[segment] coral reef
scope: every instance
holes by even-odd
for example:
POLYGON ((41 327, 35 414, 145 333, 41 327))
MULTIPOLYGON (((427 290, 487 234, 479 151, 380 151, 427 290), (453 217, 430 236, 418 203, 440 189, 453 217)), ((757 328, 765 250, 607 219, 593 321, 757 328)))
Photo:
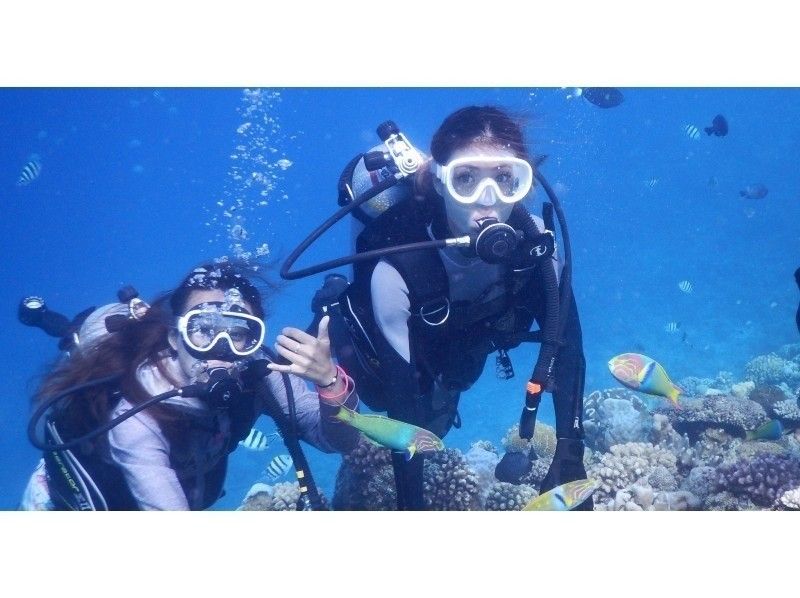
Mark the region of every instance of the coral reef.
POLYGON ((611 452, 603 455, 599 463, 592 465, 587 473, 589 478, 599 481, 600 485, 594 496, 596 501, 602 501, 615 496, 616 492, 624 489, 640 479, 649 477, 658 466, 662 466, 673 476, 677 474, 676 457, 671 452, 648 443, 628 443, 611 447, 611 452))
POLYGON ((390 450, 378 446, 362 438, 357 446, 343 457, 342 464, 337 474, 332 507, 336 510, 396 510, 396 495, 390 450))
POLYGON ((423 496, 427 509, 440 511, 453 510, 463 511, 470 510, 475 510, 480 507, 478 475, 468 466, 463 454, 455 449, 446 449, 433 453, 427 457, 424 464, 423 496))
POLYGON ((652 419, 644 402, 632 391, 620 387, 591 392, 584 400, 584 425, 586 446, 606 453, 613 445, 645 439, 652 425, 652 419))
POLYGON ((632 484, 628 489, 618 490, 613 497, 603 501, 595 501, 595 510, 616 511, 695 510, 701 506, 701 500, 690 492, 683 490, 657 492, 651 485, 645 482, 632 484))
POLYGON ((672 409, 664 412, 670 419, 673 428, 681 434, 686 433, 693 442, 707 428, 721 428, 733 436, 744 437, 745 431, 755 429, 768 418, 763 408, 757 403, 748 399, 740 399, 730 396, 707 396, 701 399, 689 399, 683 402, 682 409, 676 410, 672 409))
POLYGON ((748 380, 743 382, 732 384, 730 391, 731 395, 738 399, 746 399, 750 398, 751 392, 755 389, 755 384, 752 380, 748 380))
POLYGON ((716 468, 704 465, 700 465, 692 469, 681 484, 680 488, 689 492, 696 496, 699 500, 704 500, 716 491, 717 481, 716 468))
POLYGON ((297 510, 297 504, 301 496, 298 482, 283 482, 272 486, 261 483, 254 484, 246 496, 238 510, 246 511, 250 510, 269 511, 293 511, 297 510))
POLYGON ((788 455, 778 455, 770 453, 758 454, 752 460, 740 459, 732 463, 726 463, 717 468, 717 483, 718 491, 726 491, 739 498, 747 498, 756 505, 763 507, 772 507, 784 491, 800 485, 800 461, 788 455))
POLYGON ((678 482, 675 475, 667 468, 662 465, 658 465, 653 469, 652 473, 648 476, 647 480, 654 490, 668 491, 675 491, 678 487, 678 482))
POLYGON ((785 491, 780 498, 780 502, 783 507, 787 509, 794 510, 800 510, 800 487, 785 491))
POLYGON ((519 425, 515 424, 508 431, 501 441, 506 452, 513 452, 528 453, 532 447, 538 457, 549 461, 553 458, 557 441, 554 427, 540 422, 535 426, 533 438, 529 440, 522 439, 519 435, 519 425))
POLYGON ((676 456, 676 464, 680 472, 685 473, 689 471, 694 465, 694 454, 688 436, 679 434, 673 427, 669 419, 665 414, 657 413, 653 415, 648 441, 652 444, 668 450, 676 456))
POLYGON ((783 358, 774 353, 766 355, 759 355, 745 365, 745 371, 746 378, 752 380, 758 385, 775 385, 785 382, 792 387, 796 387, 800 382, 800 368, 797 363, 783 358))
POLYGON ((773 411, 775 415, 785 423, 794 424, 800 424, 800 407, 798 407, 798 402, 794 399, 787 399, 773 404, 773 411))
POLYGON ((722 429, 716 428, 711 428, 705 430, 701 433, 697 442, 693 445, 692 450, 694 457, 694 463, 697 465, 706 465, 715 467, 726 461, 731 461, 736 459, 736 450, 741 442, 741 440, 734 438, 722 429))
POLYGON ((476 476, 479 490, 478 499, 480 506, 484 505, 490 485, 495 482, 494 471, 496 466, 499 461, 499 456, 491 443, 484 441, 480 441, 473 444, 464 457, 467 465, 472 469, 476 476))
POLYGON ((761 386, 755 386, 749 395, 749 399, 756 402, 762 406, 769 415, 774 415, 774 411, 773 409, 775 404, 786 399, 787 398, 783 391, 776 386, 763 385, 761 386))
POLYGON ((692 376, 686 377, 678 381, 678 385, 684 390, 684 396, 691 397, 705 396, 709 394, 728 393, 734 383, 734 377, 731 372, 723 371, 718 373, 715 378, 700 378, 692 376))
POLYGON ((706 498, 703 504, 704 510, 719 511, 741 511, 760 510, 747 496, 736 496, 729 492, 724 491, 710 495, 706 498))
POLYGON ((495 482, 488 490, 485 509, 491 511, 519 511, 538 495, 536 489, 528 485, 523 484, 517 485, 504 482, 495 482))
POLYGON ((545 460, 540 458, 534 461, 533 462, 531 471, 520 479, 521 483, 529 485, 535 488, 539 488, 549 469, 551 461, 545 460))

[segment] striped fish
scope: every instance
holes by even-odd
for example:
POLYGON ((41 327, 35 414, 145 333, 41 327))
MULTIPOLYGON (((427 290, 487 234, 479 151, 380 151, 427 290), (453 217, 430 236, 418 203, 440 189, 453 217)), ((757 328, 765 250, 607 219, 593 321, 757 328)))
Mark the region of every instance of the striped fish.
POLYGON ((665 325, 664 330, 668 333, 672 334, 677 333, 680 328, 680 323, 678 322, 670 322, 665 325))
POLYGON ((19 177, 16 183, 17 186, 27 186, 39 177, 41 173, 42 167, 40 158, 37 154, 33 154, 23 168, 19 177))
POLYGON ((691 124, 687 124, 684 128, 685 134, 692 140, 698 140, 700 137, 700 130, 695 126, 691 124))
POLYGON ((238 444, 250 450, 257 451, 262 451, 267 449, 272 439, 280 435, 276 432, 271 434, 266 434, 254 428, 252 428, 247 438, 239 442, 238 444))
POLYGON ((282 455, 278 455, 271 460, 265 471, 268 476, 274 481, 286 474, 291 466, 293 465, 293 460, 289 455, 284 454, 282 455))
POLYGON ((678 287, 681 291, 685 293, 690 294, 693 292, 693 286, 691 282, 687 280, 684 280, 678 283, 678 287))
POLYGON ((573 510, 587 500, 600 485, 597 481, 586 479, 580 479, 556 487, 549 491, 544 493, 530 501, 522 510, 525 511, 564 511, 573 510))

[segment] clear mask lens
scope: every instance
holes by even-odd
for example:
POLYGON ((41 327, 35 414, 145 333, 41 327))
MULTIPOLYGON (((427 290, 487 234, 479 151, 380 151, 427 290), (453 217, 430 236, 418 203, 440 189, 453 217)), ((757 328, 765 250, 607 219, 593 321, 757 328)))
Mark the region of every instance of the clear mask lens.
POLYGON ((436 165, 436 175, 447 187, 451 195, 460 203, 475 203, 487 188, 492 188, 502 202, 511 203, 521 200, 530 191, 533 181, 533 174, 531 166, 527 161, 513 157, 506 158, 486 157, 467 157, 455 159, 445 166, 436 165))
POLYGON ((203 352, 210 351, 218 342, 226 342, 233 353, 238 356, 245 356, 254 353, 262 344, 265 334, 265 325, 261 319, 251 315, 235 305, 231 307, 231 311, 222 309, 225 304, 207 305, 191 310, 180 319, 178 326, 184 341, 191 349, 203 352))

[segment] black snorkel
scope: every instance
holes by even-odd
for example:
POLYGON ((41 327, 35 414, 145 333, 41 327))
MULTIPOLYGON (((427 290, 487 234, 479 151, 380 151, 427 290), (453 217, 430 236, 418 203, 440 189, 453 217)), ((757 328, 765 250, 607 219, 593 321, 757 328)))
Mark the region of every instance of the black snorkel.
MULTIPOLYGON (((349 195, 340 193, 338 202, 342 207, 318 227, 290 253, 280 270, 280 276, 287 280, 294 280, 306 277, 347 264, 376 259, 399 252, 450 246, 468 247, 471 242, 469 235, 453 239, 434 240, 390 247, 351 255, 328 261, 293 272, 289 271, 303 252, 336 223, 355 210, 381 193, 389 189, 415 173, 423 163, 422 154, 412 146, 392 121, 386 121, 377 128, 378 135, 387 147, 387 152, 374 152, 364 155, 365 163, 371 172, 386 167, 394 174, 358 197, 353 197, 351 190, 349 195)), ((360 157, 350 164, 355 164, 360 157)))
POLYGON ((32 415, 27 428, 28 439, 37 449, 54 452, 72 449, 105 433, 141 411, 167 399, 178 396, 195 397, 205 402, 211 409, 222 410, 227 409, 234 398, 242 389, 235 377, 224 366, 208 370, 208 381, 204 383, 196 383, 168 391, 155 396, 82 436, 68 441, 51 444, 38 438, 36 432, 38 426, 42 418, 49 409, 69 396, 85 389, 108 384, 117 384, 122 376, 121 372, 72 386, 58 394, 44 400, 32 415))

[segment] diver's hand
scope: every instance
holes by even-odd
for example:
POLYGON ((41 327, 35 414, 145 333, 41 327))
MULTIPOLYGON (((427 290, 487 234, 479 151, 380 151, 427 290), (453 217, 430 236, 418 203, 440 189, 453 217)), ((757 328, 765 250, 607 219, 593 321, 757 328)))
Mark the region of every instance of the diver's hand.
MULTIPOLYGON (((274 346, 276 352, 291 363, 287 365, 268 363, 267 367, 274 371, 293 373, 319 386, 327 386, 337 373, 336 367, 331 358, 330 341, 328 334, 328 328, 330 317, 326 315, 320 321, 316 338, 302 330, 291 327, 284 328, 277 337, 274 346)), ((338 390, 341 381, 337 380, 334 390, 338 390)))

